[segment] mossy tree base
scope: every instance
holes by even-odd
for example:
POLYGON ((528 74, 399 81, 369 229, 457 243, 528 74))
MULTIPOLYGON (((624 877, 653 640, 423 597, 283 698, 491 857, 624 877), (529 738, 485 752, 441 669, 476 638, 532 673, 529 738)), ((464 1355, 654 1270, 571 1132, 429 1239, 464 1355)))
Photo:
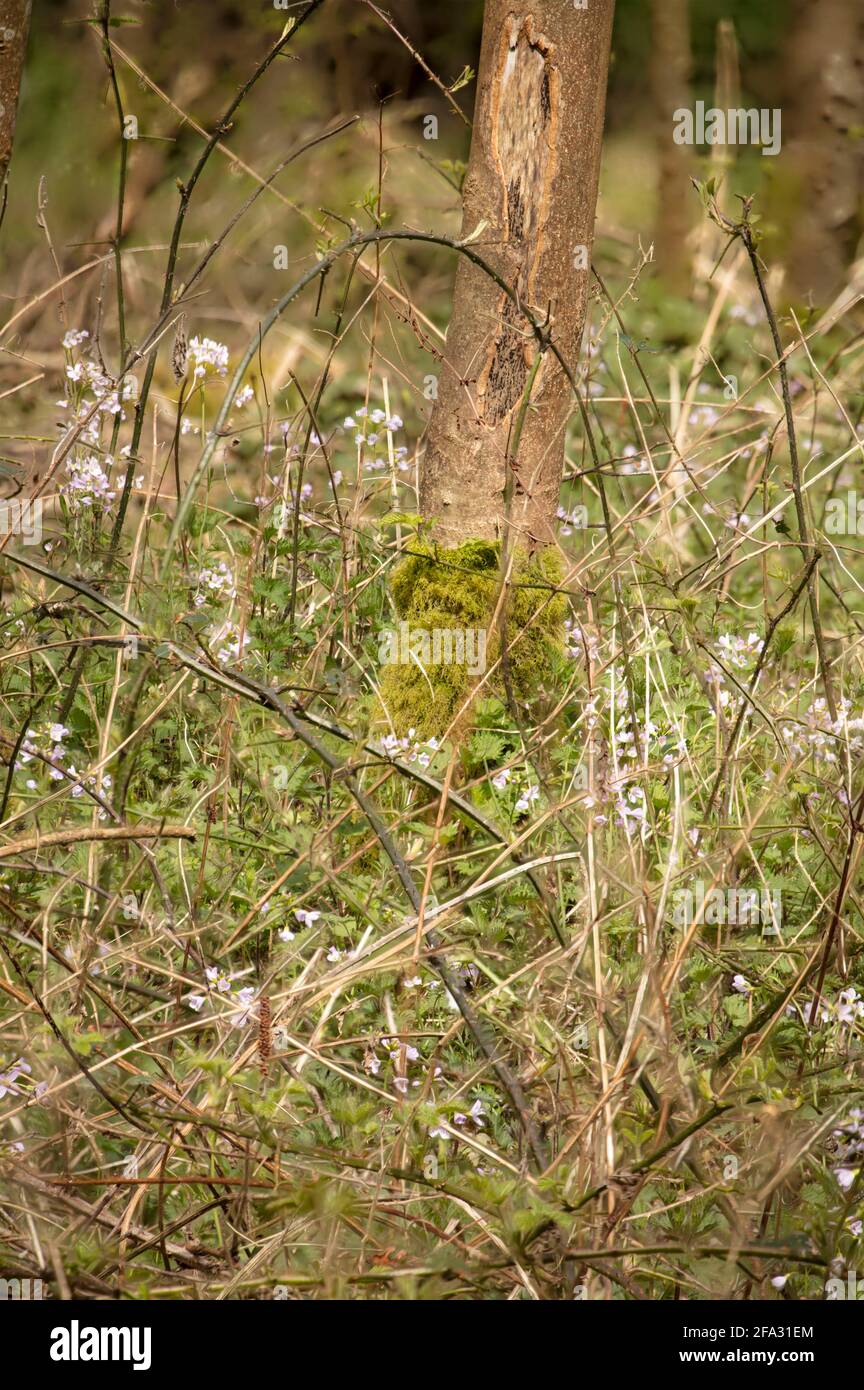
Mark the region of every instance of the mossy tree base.
MULTIPOLYGON (((450 550, 416 542, 393 574, 392 589, 400 630, 382 642, 380 689, 384 720, 400 738, 413 728, 418 738, 440 737, 465 707, 466 713, 474 696, 506 695, 501 658, 501 609, 492 627, 501 589, 501 548, 498 542, 472 539, 450 550)), ((515 698, 531 696, 553 653, 562 650, 567 597, 556 591, 563 577, 559 553, 549 547, 531 556, 515 552, 504 607, 507 642, 507 684, 515 698)))

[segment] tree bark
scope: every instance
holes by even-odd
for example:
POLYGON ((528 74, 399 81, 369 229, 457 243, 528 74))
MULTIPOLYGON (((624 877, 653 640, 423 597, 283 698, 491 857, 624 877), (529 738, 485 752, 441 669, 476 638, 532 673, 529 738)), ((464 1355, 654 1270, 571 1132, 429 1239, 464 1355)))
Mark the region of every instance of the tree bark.
MULTIPOLYGON (((614 0, 590 0, 584 9, 567 0, 486 0, 473 136, 463 192, 463 238, 488 223, 472 245, 541 321, 549 314, 554 342, 574 370, 587 306, 614 0)), ((470 538, 495 540, 503 535, 509 503, 513 543, 528 550, 552 541, 562 472, 565 428, 573 405, 567 375, 547 351, 532 386, 515 461, 511 456, 513 430, 539 348, 526 319, 483 270, 461 257, 457 268, 453 308, 420 477, 420 505, 437 541, 450 547, 470 538)))
POLYGON ((31 0, 0 0, 0 191, 4 186, 12 153, 19 95, 24 65, 30 18, 31 0))
POLYGON ((694 171, 694 151, 687 146, 678 144, 673 140, 674 111, 691 107, 691 56, 689 22, 689 0, 651 0, 651 82, 656 124, 657 174, 657 211, 655 223, 655 259, 659 275, 668 289, 682 296, 690 291, 692 276, 692 256, 688 238, 693 225, 691 176, 694 171))
POLYGON ((786 262, 790 288, 798 295, 822 302, 841 287, 864 226, 861 210, 864 187, 864 145, 860 134, 864 119, 864 10, 860 0, 797 0, 786 53, 788 132, 784 132, 785 183, 794 192, 785 213, 793 227, 786 262))

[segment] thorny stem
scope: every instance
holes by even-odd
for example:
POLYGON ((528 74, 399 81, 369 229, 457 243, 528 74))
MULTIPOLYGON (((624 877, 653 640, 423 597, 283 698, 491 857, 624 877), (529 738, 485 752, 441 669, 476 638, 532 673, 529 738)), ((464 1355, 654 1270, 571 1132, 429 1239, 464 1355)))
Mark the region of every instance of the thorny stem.
MULTIPOLYGON (((780 337, 776 317, 765 286, 751 220, 752 196, 742 199, 743 213, 741 222, 734 222, 721 211, 713 192, 708 192, 706 204, 711 219, 733 238, 740 238, 747 253, 769 326, 775 351, 783 399, 790 458, 791 477, 798 527, 798 543, 805 565, 809 562, 813 551, 803 498, 797 440, 785 352, 780 337)), ((815 571, 812 567, 807 580, 808 598, 821 678, 831 719, 836 721, 837 711, 826 653, 819 609, 815 571)), ((698 191, 703 192, 697 182, 693 180, 698 191)))
MULTIPOLYGON (((803 560, 807 564, 813 551, 803 499, 796 433, 789 386, 786 358, 779 335, 776 318, 765 287, 749 221, 743 222, 742 239, 748 254, 769 324, 778 364, 787 428, 793 489, 799 533, 799 545, 803 560)), ((828 662, 826 657, 816 583, 815 565, 808 569, 807 589, 821 676, 826 700, 832 720, 836 720, 837 712, 828 662)))
POLYGON ((127 351, 125 323, 125 307, 120 243, 122 236, 127 175, 129 142, 125 137, 125 124, 124 111, 110 43, 110 18, 111 0, 104 0, 99 20, 103 38, 103 51, 116 108, 120 130, 120 165, 118 179, 117 208, 115 230, 112 246, 115 265, 118 318, 119 348, 120 362, 124 361, 127 351))
POLYGON ((809 583, 812 574, 820 558, 818 551, 810 560, 806 572, 795 588, 788 601, 774 617, 769 624, 758 659, 748 683, 746 694, 741 703, 736 720, 721 761, 704 813, 705 820, 709 816, 747 713, 753 702, 752 698, 762 669, 767 658, 769 646, 776 630, 784 617, 794 609, 803 590, 809 583))

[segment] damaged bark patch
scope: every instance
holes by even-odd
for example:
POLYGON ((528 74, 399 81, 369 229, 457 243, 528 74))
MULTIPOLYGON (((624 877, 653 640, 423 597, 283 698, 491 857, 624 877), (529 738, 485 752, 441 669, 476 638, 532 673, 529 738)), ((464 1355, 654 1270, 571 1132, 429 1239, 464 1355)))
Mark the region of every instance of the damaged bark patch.
MULTIPOLYGON (((520 300, 530 301, 546 247, 546 228, 554 179, 558 164, 558 135, 560 124, 560 83, 551 42, 535 31, 533 17, 510 15, 504 27, 494 76, 491 109, 491 154, 500 185, 501 215, 507 260, 511 268, 511 278, 520 300)), ((482 420, 492 427, 512 412, 522 398, 530 363, 531 346, 516 306, 503 294, 498 304, 498 327, 478 382, 478 403, 482 420)))

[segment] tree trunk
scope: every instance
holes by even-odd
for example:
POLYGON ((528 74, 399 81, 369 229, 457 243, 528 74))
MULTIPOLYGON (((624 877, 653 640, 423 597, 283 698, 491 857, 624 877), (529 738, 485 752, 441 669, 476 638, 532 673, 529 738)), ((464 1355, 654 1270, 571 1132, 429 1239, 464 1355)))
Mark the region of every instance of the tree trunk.
MULTIPOLYGON (((18 101, 28 36, 31 4, 29 0, 0 0, 0 191, 4 188, 12 153, 18 101)), ((0 192, 0 201, 6 195, 0 192)))
POLYGON ((687 146, 678 144, 673 140, 674 111, 691 106, 691 55, 689 29, 689 0, 651 0, 651 82, 656 124, 657 172, 657 211, 655 223, 655 258, 659 275, 668 289, 684 297, 691 289, 692 257, 688 239, 693 224, 691 176, 694 170, 694 151, 687 146))
MULTIPOLYGON (((718 110, 726 111, 740 108, 742 104, 737 33, 732 19, 721 19, 716 26, 714 106, 718 110)), ((694 271, 693 299, 700 304, 705 304, 714 290, 710 282, 727 240, 722 231, 707 217, 703 216, 699 226, 694 271)), ((736 214, 739 206, 728 183, 728 176, 735 167, 737 146, 733 145, 717 144, 711 146, 709 174, 716 182, 718 189, 725 185, 718 193, 719 204, 729 203, 730 213, 736 214)), ((688 189, 688 195, 692 202, 692 189, 688 189)))
MULTIPOLYGON (((614 0, 590 0, 584 9, 567 0, 486 0, 473 137, 463 193, 463 238, 488 223, 472 246, 541 320, 549 313, 554 340, 571 369, 575 367, 585 319, 598 182, 614 0)), ((453 547, 467 539, 496 540, 503 535, 509 494, 513 544, 529 551, 552 540, 562 472, 565 427, 573 405, 570 385, 551 353, 545 355, 531 389, 531 407, 525 415, 509 491, 507 479, 512 433, 538 349, 525 317, 481 269, 460 256, 447 343, 421 471, 420 507, 439 543, 453 547)))
POLYGON ((860 139, 864 118, 864 10, 860 0, 820 0, 817 5, 802 0, 796 5, 786 54, 788 131, 784 133, 785 188, 792 191, 787 212, 792 231, 786 262, 791 290, 802 297, 811 295, 821 303, 841 287, 864 226, 861 209, 864 186, 864 142, 860 139))

